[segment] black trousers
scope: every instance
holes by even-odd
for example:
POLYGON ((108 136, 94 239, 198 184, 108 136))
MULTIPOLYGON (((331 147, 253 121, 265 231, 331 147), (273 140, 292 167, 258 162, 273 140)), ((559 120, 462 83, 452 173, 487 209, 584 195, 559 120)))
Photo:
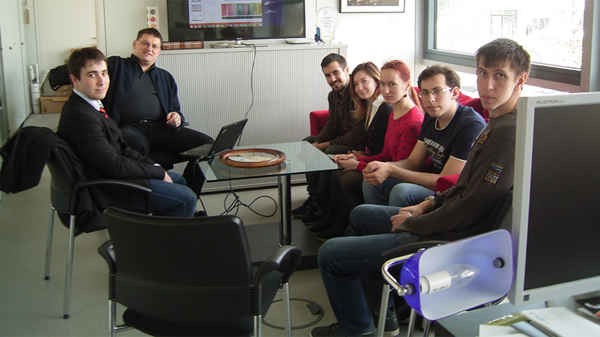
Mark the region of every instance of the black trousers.
MULTIPOLYGON (((322 211, 326 211, 329 205, 331 189, 330 189, 332 181, 332 175, 330 171, 326 171, 322 172, 314 172, 306 173, 307 187, 307 192, 313 199, 314 203, 320 207, 322 211)), ((343 145, 332 145, 323 151, 327 154, 345 154, 349 151, 358 149, 351 146, 343 145)), ((312 144, 316 141, 316 136, 308 136, 302 140, 312 144)))
POLYGON ((124 139, 130 147, 144 155, 147 155, 152 152, 166 152, 180 157, 177 162, 189 161, 182 175, 186 180, 189 187, 199 196, 205 178, 200 169, 195 165, 195 161, 185 157, 178 156, 182 152, 192 148, 206 144, 211 144, 215 141, 211 137, 195 130, 183 127, 178 129, 172 128, 163 122, 149 122, 145 123, 134 123, 120 126, 124 139))

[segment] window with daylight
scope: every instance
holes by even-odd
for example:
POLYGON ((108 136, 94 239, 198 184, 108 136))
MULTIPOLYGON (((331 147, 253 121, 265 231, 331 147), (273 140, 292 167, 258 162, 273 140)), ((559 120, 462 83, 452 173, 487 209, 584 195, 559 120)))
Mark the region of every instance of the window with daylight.
POLYGON ((579 85, 582 64, 583 46, 585 0, 564 0, 558 1, 536 0, 514 0, 492 1, 470 0, 427 0, 425 9, 426 27, 425 58, 437 61, 475 67, 473 55, 480 46, 496 38, 509 38, 521 43, 531 55, 533 64, 531 76, 538 78, 570 84, 579 85))

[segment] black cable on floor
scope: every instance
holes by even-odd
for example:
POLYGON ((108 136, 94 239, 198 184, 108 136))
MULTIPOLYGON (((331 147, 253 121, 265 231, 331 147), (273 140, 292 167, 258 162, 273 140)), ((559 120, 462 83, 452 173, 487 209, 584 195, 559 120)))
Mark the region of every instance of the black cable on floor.
POLYGON ((244 206, 254 213, 260 216, 265 217, 270 217, 276 214, 278 206, 276 200, 269 196, 265 195, 257 197, 249 204, 246 204, 242 202, 239 195, 234 191, 230 179, 229 183, 230 191, 226 196, 224 200, 224 207, 225 211, 219 215, 229 214, 235 210, 234 216, 238 214, 239 208, 240 206, 244 206), (262 198, 267 198, 273 201, 274 207, 275 208, 272 213, 268 214, 263 214, 258 212, 252 208, 252 204, 262 198), (227 201, 230 195, 233 195, 234 199, 231 204, 227 205, 227 201))

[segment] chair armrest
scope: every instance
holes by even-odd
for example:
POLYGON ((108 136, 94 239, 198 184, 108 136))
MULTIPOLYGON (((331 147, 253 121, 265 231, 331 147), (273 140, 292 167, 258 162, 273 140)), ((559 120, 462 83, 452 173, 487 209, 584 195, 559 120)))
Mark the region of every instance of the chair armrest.
POLYGON ((116 264, 115 260, 113 247, 112 242, 109 240, 98 247, 98 253, 104 258, 107 263, 109 270, 110 273, 116 273, 116 264))
POLYGON ((460 175, 450 175, 446 176, 439 177, 436 183, 435 191, 438 192, 443 192, 455 185, 460 175))
MULTIPOLYGON (((78 196, 79 192, 82 188, 86 188, 92 186, 109 185, 113 185, 126 187, 139 190, 144 193, 145 191, 147 212, 148 214, 152 212, 152 197, 151 193, 152 191, 150 188, 134 183, 128 181, 112 179, 101 179, 99 180, 93 180, 83 181, 77 182, 73 188, 73 195, 78 196)), ((71 210, 71 214, 75 214, 75 209, 71 210)), ((77 203, 73 203, 73 207, 77 207, 77 203)))
POLYGON ((254 284, 256 286, 260 285, 265 276, 276 270, 283 272, 282 283, 287 283, 290 277, 295 271, 299 265, 302 253, 299 248, 292 246, 283 246, 278 248, 275 252, 270 255, 268 259, 261 264, 255 275, 254 284))
POLYGON ((425 249, 444 244, 449 241, 434 240, 429 241, 424 241, 416 242, 404 245, 387 251, 382 253, 381 258, 382 264, 391 259, 418 252, 421 249, 425 249))

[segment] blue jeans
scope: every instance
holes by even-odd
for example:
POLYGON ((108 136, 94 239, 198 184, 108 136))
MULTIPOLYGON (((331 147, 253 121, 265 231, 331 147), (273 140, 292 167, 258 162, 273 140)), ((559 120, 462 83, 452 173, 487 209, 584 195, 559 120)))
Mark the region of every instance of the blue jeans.
POLYGON ((163 216, 176 217, 193 217, 196 209, 197 198, 194 192, 186 186, 186 181, 180 174, 172 172, 167 172, 173 181, 173 183, 166 182, 162 180, 154 179, 150 179, 150 187, 152 190, 152 203, 153 211, 163 216))
POLYGON ((396 185, 402 183, 402 181, 391 177, 386 179, 383 183, 375 186, 370 185, 365 181, 363 181, 362 186, 363 193, 364 199, 366 204, 385 205, 389 205, 389 198, 392 188, 396 185))
POLYGON ((389 195, 389 206, 404 207, 418 204, 424 201, 425 198, 431 195, 435 195, 434 191, 420 185, 409 183, 401 183, 394 186, 391 191, 389 195))
POLYGON ((381 185, 372 186, 363 181, 362 189, 365 202, 366 204, 385 205, 400 207, 404 207, 418 204, 423 201, 426 197, 434 194, 434 191, 420 185, 401 182, 403 181, 393 178, 387 178, 381 185))
POLYGON ((353 210, 350 217, 350 226, 346 234, 353 228, 376 229, 387 234, 359 236, 349 236, 330 239, 321 246, 318 255, 319 266, 326 290, 333 310, 343 332, 348 335, 357 335, 367 331, 372 327, 373 321, 370 310, 379 310, 382 288, 373 282, 375 276, 381 272, 381 254, 386 251, 419 240, 419 236, 407 232, 401 233, 390 233, 391 225, 390 217, 398 213, 398 208, 390 207, 376 207, 372 205, 360 205, 353 210), (380 224, 388 224, 389 229, 385 233, 384 226, 376 226, 380 224))

